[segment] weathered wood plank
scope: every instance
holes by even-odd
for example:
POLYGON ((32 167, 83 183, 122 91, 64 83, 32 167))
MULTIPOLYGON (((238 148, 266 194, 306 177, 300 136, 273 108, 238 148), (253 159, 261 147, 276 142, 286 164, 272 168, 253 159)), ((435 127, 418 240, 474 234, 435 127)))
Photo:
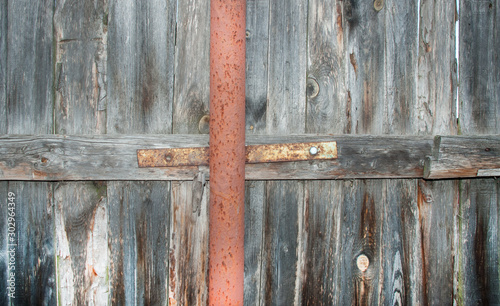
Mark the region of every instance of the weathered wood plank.
MULTIPOLYGON (((204 184, 202 176, 206 173, 208 179, 208 170, 194 167, 190 176, 183 178, 189 181, 172 183, 172 196, 169 243, 170 264, 169 269, 169 305, 205 305, 208 300, 208 212, 209 184, 204 184), (192 181, 199 174, 199 181, 192 181)), ((189 1, 178 1, 175 55, 176 59, 175 68, 175 87, 173 103, 172 133, 208 134, 209 129, 207 117, 209 112, 209 80, 210 76, 209 65, 210 12, 210 1, 206 0, 189 1)))
MULTIPOLYGON (((6 64, 4 68, 6 72, 6 133, 43 134, 52 133, 53 93, 53 25, 54 1, 39 1, 35 3, 28 1, 7 1, 6 6, 6 19, 1 21, 7 31, 1 34, 6 36, 6 64)), ((17 239, 16 258, 16 298, 9 301, 21 305, 38 303, 45 304, 57 304, 54 250, 54 229, 52 183, 9 182, 7 190, 16 194, 16 235, 17 239)), ((7 195, 2 195, 3 200, 7 195)))
MULTIPOLYGON (((500 85, 498 78, 500 68, 498 63, 500 44, 499 28, 500 24, 500 1, 493 1, 487 2, 462 0, 460 4, 460 31, 459 46, 460 60, 459 64, 460 78, 459 96, 460 106, 459 115, 460 133, 466 135, 500 133, 499 115, 500 111, 500 85)), ((469 304, 500 304, 499 239, 499 223, 500 191, 497 179, 482 179, 480 180, 464 180, 460 182, 459 234, 458 275, 457 297, 458 303, 469 304)))
POLYGON ((458 138, 454 137, 436 137, 432 156, 426 159, 424 175, 425 178, 433 179, 457 177, 479 177, 489 172, 485 171, 490 169, 492 175, 500 175, 500 139, 496 136, 478 136, 468 138, 462 137, 458 138))
MULTIPOLYGON (((54 19, 56 46, 55 106, 54 117, 56 134, 104 134, 106 127, 106 59, 107 5, 106 1, 93 2, 59 1, 56 6, 54 19)), ((99 305, 107 303, 109 292, 107 277, 109 261, 107 234, 107 213, 106 182, 73 182, 54 185, 56 246, 59 303, 70 304, 86 303, 99 305)))
MULTIPOLYGON (((348 1, 344 3, 343 19, 346 53, 345 58, 349 60, 346 83, 350 120, 350 131, 354 133, 387 134, 403 134, 411 132, 412 107, 416 96, 415 87, 417 28, 417 4, 415 0, 404 4, 393 1, 384 1, 362 2, 348 1)), ((342 222, 339 229, 342 234, 340 247, 352 251, 344 252, 339 264, 342 268, 340 282, 348 285, 342 285, 338 299, 339 304, 378 304, 391 303, 400 300, 403 304, 412 303, 410 299, 418 288, 410 286, 416 284, 409 281, 414 277, 408 273, 410 261, 404 261, 403 254, 414 254, 414 236, 408 244, 412 247, 406 250, 403 243, 390 241, 386 250, 385 237, 402 236, 403 226, 397 219, 390 216, 408 210, 407 205, 417 206, 415 202, 408 201, 390 202, 390 199, 398 199, 404 194, 404 190, 415 190, 415 181, 369 181, 353 182, 352 190, 345 189, 343 210, 357 219, 342 222), (364 272, 353 264, 362 253, 367 257, 371 263, 364 272), (399 288, 394 291, 395 276, 398 276, 399 288), (399 274, 393 274, 395 267, 400 270, 399 274), (386 210, 387 205, 393 207, 392 211, 386 210)), ((417 221, 413 218, 405 226, 406 232, 415 232, 417 221)))
POLYGON ((0 120, 0 133, 4 134, 7 133, 7 67, 7 49, 8 13, 8 2, 5 0, 0 2, 0 120))
MULTIPOLYGON (((7 107, 6 109, 7 103, 7 54, 7 13, 8 1, 1 1, 0 4, 0 134, 7 134, 7 107)), ((7 245, 8 221, 5 217, 0 220, 0 249, 3 255, 0 258, 0 284, 7 284, 8 277, 8 263, 9 259, 7 255, 7 245)), ((0 198, 2 216, 7 216, 7 208, 8 182, 2 181, 0 184, 0 198)), ((4 305, 8 305, 8 298, 7 294, 3 294, 0 297, 0 304, 4 305)))
MULTIPOLYGON (((411 125, 415 134, 426 135, 453 135, 457 134, 456 115, 456 99, 457 71, 455 56, 455 33, 456 5, 452 3, 446 3, 438 1, 421 1, 419 15, 420 23, 418 43, 417 99, 412 108, 413 112, 411 125)), ((416 303, 441 304, 452 304, 455 284, 454 269, 454 253, 457 248, 456 225, 458 210, 457 202, 458 194, 458 182, 450 180, 419 182, 416 196, 418 207, 418 219, 420 236, 415 243, 415 247, 421 247, 415 265, 421 269, 416 276, 420 277, 416 285, 421 286, 415 301, 416 303)))
MULTIPOLYGON (((307 81, 306 94, 307 99, 306 132, 311 133, 329 133, 336 134, 351 133, 350 101, 345 88, 346 60, 344 47, 343 10, 343 2, 328 0, 316 0, 308 2, 308 38, 307 81)), ((305 183, 305 202, 303 231, 305 236, 303 250, 305 259, 303 265, 302 304, 309 305, 331 305, 338 304, 338 298, 341 294, 338 280, 340 273, 339 264, 344 256, 339 246, 342 202, 343 192, 346 181, 310 181, 305 183)))
MULTIPOLYGON (((268 101, 266 113, 266 133, 276 135, 305 132, 306 106, 305 86, 306 81, 307 21, 307 6, 305 1, 270 1, 269 28, 268 73, 268 101)), ((264 304, 295 305, 300 304, 302 276, 300 271, 303 259, 301 255, 303 239, 302 234, 304 199, 304 183, 300 181, 296 182, 275 181, 267 184, 265 193, 266 197, 264 220, 264 247, 262 269, 261 293, 264 304)))
POLYGON ((204 0, 197 0, 188 2, 179 2, 176 33, 175 70, 175 85, 172 126, 174 134, 196 134, 200 133, 200 127, 204 133, 208 133, 208 127, 204 127, 205 121, 200 125, 200 120, 209 113, 209 80, 210 76, 209 65, 209 48, 210 26, 210 1, 204 0))
MULTIPOLYGON (((246 135, 259 134, 265 134, 267 122, 268 80, 269 21, 270 0, 248 0, 246 26, 247 30, 246 47, 246 135)), ((246 182, 245 199, 245 275, 244 287, 245 289, 244 300, 245 305, 261 305, 263 300, 262 289, 262 282, 264 275, 262 267, 264 248, 264 210, 266 203, 266 183, 262 181, 246 182)))
MULTIPOLYGON (((37 136, 15 135, 0 136, 0 180, 164 180, 183 180, 192 179, 198 171, 196 167, 138 168, 137 149, 182 148, 208 146, 208 135, 145 135, 83 136, 43 135, 37 136)), ((423 178, 424 160, 432 155, 434 138, 419 136, 349 136, 311 135, 265 136, 254 135, 247 138, 247 145, 305 142, 337 141, 338 158, 333 160, 256 164, 247 164, 247 179, 253 180, 264 179, 305 179, 380 178, 423 178)), ((491 151, 471 156, 480 164, 498 160, 497 149, 490 144, 497 143, 500 136, 491 135, 477 138, 458 136, 440 137, 450 144, 458 144, 451 148, 449 154, 459 155, 463 148, 474 148, 478 143, 484 145, 489 142, 491 151)))
MULTIPOLYGON (((107 78, 108 82, 107 133, 113 134, 134 133, 170 133, 172 129, 172 113, 176 2, 172 0, 164 1, 157 0, 145 2, 127 1, 109 1, 107 78)), ((109 214, 109 244, 112 263, 110 270, 111 303, 116 304, 156 304, 168 302, 168 260, 170 216, 170 182, 108 182, 109 214)))
POLYGON ((209 186, 200 182, 183 181, 172 183, 170 234, 169 241, 170 248, 169 253, 169 305, 206 305, 208 298, 208 288, 207 284, 208 264, 208 210, 209 186))

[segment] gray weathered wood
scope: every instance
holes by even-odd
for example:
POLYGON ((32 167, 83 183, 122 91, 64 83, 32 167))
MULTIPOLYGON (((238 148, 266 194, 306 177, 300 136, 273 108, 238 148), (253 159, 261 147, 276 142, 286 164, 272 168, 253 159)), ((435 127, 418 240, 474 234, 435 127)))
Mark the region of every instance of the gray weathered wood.
MULTIPOLYGON (((344 54, 343 4, 337 1, 325 0, 318 0, 308 2, 308 35, 307 39, 308 47, 306 95, 307 99, 306 129, 307 133, 326 133, 339 134, 351 132, 350 101, 345 88, 347 60, 344 54)), ((303 263, 302 304, 309 305, 335 305, 340 294, 340 286, 338 279, 340 272, 338 263, 343 256, 339 246, 342 202, 343 192, 346 181, 315 181, 305 182, 304 219, 303 230, 304 240, 303 255, 305 259, 303 263)))
MULTIPOLYGON (((460 77, 459 97, 460 105, 459 115, 460 133, 464 135, 500 133, 499 115, 500 111, 500 84, 497 79, 500 72, 499 58, 500 42, 499 30, 500 22, 500 1, 493 1, 487 2, 462 0, 460 4, 460 35, 459 44, 460 61, 459 65, 460 77)), ((457 302, 465 304, 500 304, 499 239, 499 224, 500 191, 498 180, 490 179, 479 180, 464 180, 460 181, 459 234, 459 252, 456 257, 458 261, 458 275, 457 302)))
MULTIPOLYGON (((107 101, 107 134, 137 133, 170 133, 172 129, 172 110, 176 7, 176 1, 158 1, 145 2, 127 1, 110 1, 108 22, 107 101)), ((111 302, 115 304, 151 304, 168 303, 168 262, 170 215, 170 196, 171 188, 169 182, 139 182, 108 182, 109 224, 109 241, 111 264, 109 273, 111 302)))
MULTIPOLYGON (((456 83, 455 36, 456 4, 452 3, 446 3, 438 1, 421 1, 419 14, 420 22, 418 41, 417 99, 413 106, 413 113, 411 125, 415 134, 426 135, 453 135, 457 134, 456 115, 456 83)), ((415 274, 420 278, 416 284, 423 290, 417 292, 415 303, 442 304, 452 304, 456 277, 450 277, 455 271, 454 253, 457 248, 456 243, 457 239, 456 234, 458 183, 449 179, 440 181, 419 181, 417 190, 418 194, 412 197, 417 199, 418 209, 419 237, 414 246, 421 248, 414 266, 422 268, 415 274)))
MULTIPOLYGON (((56 7, 54 19, 56 47, 55 104, 54 118, 56 134, 104 134, 106 127, 106 77, 107 5, 106 1, 95 2, 59 1, 56 7)), ((109 260, 107 234, 107 190, 105 182, 73 182, 54 185, 56 246, 59 304, 76 304, 81 303, 103 305, 108 301, 109 290, 107 281, 108 275, 109 260)))
MULTIPOLYGON (((343 21, 345 53, 344 58, 349 61, 346 70, 347 103, 349 108, 347 115, 351 133, 390 134, 402 134, 411 133, 412 106, 415 101, 416 91, 415 79, 416 67, 417 2, 413 1, 402 3, 394 1, 374 1, 368 2, 344 1, 343 21)), ((338 282, 341 286, 337 298, 338 304, 376 304, 393 303, 399 301, 410 304, 412 297, 418 289, 411 280, 413 276, 408 266, 411 261, 405 261, 403 256, 408 254, 408 258, 416 258, 415 238, 409 239, 410 248, 405 249, 400 241, 393 241, 393 237, 402 237, 403 227, 397 216, 417 204, 408 200, 396 202, 389 200, 400 198, 409 190, 415 190, 415 181, 355 181, 350 189, 344 189, 343 216, 349 215, 351 219, 343 220, 340 225, 341 238, 340 247, 343 251, 339 264, 341 270, 338 282), (355 261, 360 254, 364 254, 370 259, 370 265, 364 273, 356 267, 355 261), (392 274, 397 266, 401 273, 392 274), (389 205, 393 208, 391 212, 385 207, 389 205)), ((416 218, 411 218, 404 226, 405 231, 414 233, 417 226, 416 218)))
MULTIPOLYGON (((0 134, 7 134, 6 98, 7 88, 7 34, 7 13, 8 1, 1 1, 0 4, 0 134)), ((7 237, 8 229, 8 221, 5 217, 0 220, 0 250, 7 250, 7 240, 3 237, 7 237)), ((8 195, 8 182, 2 181, 0 184, 0 196, 3 198, 0 200, 2 215, 7 216, 7 200, 6 195, 8 195)), ((7 284, 8 276, 8 260, 7 256, 0 258, 0 284, 7 284)), ((8 298, 7 294, 3 294, 0 297, 0 304, 5 305, 8 303, 8 298)))
POLYGON ((488 170, 492 171, 492 176, 496 171, 500 176, 500 139, 496 136, 476 136, 468 138, 462 137, 436 137, 432 156, 426 159, 424 178, 435 179, 457 177, 479 177, 488 170))
MULTIPOLYGON (((205 305, 208 300, 208 212, 209 184, 203 185, 203 173, 200 173, 200 180, 193 182, 194 177, 198 174, 198 167, 193 167, 193 172, 181 182, 172 183, 171 210, 169 245, 170 262, 169 271, 169 305, 205 305)), ((173 133, 187 133, 191 134, 208 133, 209 128, 207 120, 200 120, 209 113, 209 49, 210 27, 210 0, 198 0, 196 1, 178 1, 176 42, 175 89, 173 103, 173 112, 172 129, 173 133)), ((208 177, 208 169, 199 170, 206 172, 208 177)))
MULTIPOLYGON (((306 99, 305 94, 307 35, 307 7, 304 1, 281 1, 270 1, 269 29, 268 78, 268 101, 266 113, 266 133, 276 135, 280 135, 305 132, 306 109, 305 105, 306 99)), ((275 181, 267 184, 265 193, 266 197, 263 220, 265 249, 263 253, 261 289, 264 304, 295 305, 300 303, 302 276, 300 270, 302 263, 302 225, 304 202, 304 183, 300 181, 296 182, 275 181)))
MULTIPOLYGON (((246 30, 247 28, 246 50, 246 135, 259 134, 265 134, 267 122, 268 80, 269 23, 270 0, 247 0, 247 7, 246 30)), ((266 203, 266 183, 262 181, 246 182, 245 201, 245 276, 244 286, 245 290, 244 301, 245 305, 261 305, 263 300, 262 291, 262 280, 264 276, 262 269, 263 254, 265 246, 263 242, 264 210, 266 203)))
MULTIPOLYGON (((209 82, 210 78, 209 63, 210 13, 210 1, 204 0, 188 1, 179 2, 176 33, 175 66, 175 87, 172 117, 173 134, 200 134, 199 125, 201 118, 209 113, 209 82)), ((201 129, 208 133, 208 128, 201 129)))
MULTIPOLYGON (((35 3, 28 1, 9 1, 1 8, 7 10, 1 13, 7 18, 2 20, 2 36, 6 36, 5 50, 6 66, 1 67, 6 72, 5 85, 6 118, 5 123, 7 133, 42 134, 52 133, 53 95, 53 56, 54 52, 52 42, 54 1, 39 1, 35 3)), ((38 303, 45 304, 56 304, 56 282, 54 252, 54 240, 52 183, 8 182, 7 192, 16 193, 16 234, 17 238, 16 261, 16 298, 10 301, 21 305, 38 303)), ((2 194, 2 201, 6 200, 6 195, 2 194)))
MULTIPOLYGON (((23 135, 0 135, 0 180, 174 180, 192 180, 198 171, 197 167, 138 168, 137 150, 145 148, 181 148, 208 146, 208 136, 200 135, 154 135, 74 136, 52 135, 29 136, 23 135)), ((247 145, 332 141, 337 141, 338 158, 333 160, 310 161, 260 164, 247 164, 247 179, 253 180, 266 179, 315 179, 388 178, 421 178, 424 174, 424 160, 432 155, 434 142, 432 137, 408 136, 349 136, 311 135, 265 136, 254 135, 247 138, 247 145)), ((498 143, 499 136, 490 135, 482 138, 457 136, 441 137, 451 144, 448 155, 472 154, 475 146, 479 143, 484 146, 486 140, 491 151, 470 156, 479 164, 491 164, 498 160, 498 151, 493 144, 498 143)), ((461 167, 475 167, 475 164, 465 165, 457 158, 456 163, 461 167)), ((456 167, 455 163, 448 167, 456 167)))

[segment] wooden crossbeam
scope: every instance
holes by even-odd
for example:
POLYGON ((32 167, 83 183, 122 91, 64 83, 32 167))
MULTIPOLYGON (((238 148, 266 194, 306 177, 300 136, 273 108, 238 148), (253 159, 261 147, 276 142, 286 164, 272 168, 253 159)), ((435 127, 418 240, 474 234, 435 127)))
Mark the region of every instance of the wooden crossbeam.
MULTIPOLYGON (((246 164, 246 180, 296 180, 382 178, 424 178, 433 179, 456 178, 500 175, 500 135, 480 136, 443 136, 429 137, 407 136, 293 135, 285 136, 247 136, 246 145, 337 141, 338 159, 326 160, 246 164)), ((209 144, 207 135, 104 135, 100 136, 26 135, 0 135, 0 180, 47 181, 86 180, 192 180, 199 171, 206 172, 208 178, 208 166, 198 166, 143 168, 138 167, 137 150, 146 149, 205 147, 209 144)))

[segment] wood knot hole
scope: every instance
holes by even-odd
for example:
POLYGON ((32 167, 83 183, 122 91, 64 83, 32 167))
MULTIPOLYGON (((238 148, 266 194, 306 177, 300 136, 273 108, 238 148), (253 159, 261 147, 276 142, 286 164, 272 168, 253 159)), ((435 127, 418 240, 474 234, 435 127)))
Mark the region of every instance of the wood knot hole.
POLYGON ((358 268, 361 272, 365 272, 368 268, 370 263, 368 258, 366 255, 362 254, 358 256, 356 262, 358 268))

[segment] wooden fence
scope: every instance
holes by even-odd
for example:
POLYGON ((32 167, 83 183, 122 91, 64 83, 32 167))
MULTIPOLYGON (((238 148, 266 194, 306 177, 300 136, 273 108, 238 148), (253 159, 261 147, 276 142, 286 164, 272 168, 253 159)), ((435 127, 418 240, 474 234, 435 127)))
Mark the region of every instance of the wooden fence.
MULTIPOLYGON (((352 134, 419 136, 500 134, 500 1, 459 0, 458 10, 455 1, 418 0, 247 0, 247 82, 246 117, 247 135, 352 134), (455 21, 459 20, 460 30, 457 37, 455 21)), ((246 184, 245 305, 370 305, 375 304, 452 305, 500 304, 499 222, 500 210, 500 181, 494 178, 451 180, 391 179, 295 180, 251 180, 246 184)), ((206 134, 209 94, 209 0, 175 1, 97 0, 93 1, 5 0, 0 2, 0 134, 16 135, 59 135, 206 134)), ((208 183, 202 191, 191 181, 4 181, 0 181, 0 293, 0 305, 57 304, 202 305, 207 303, 208 231, 208 183), (14 287, 8 282, 15 271, 14 287)), ((0 177, 8 166, 10 162, 1 162, 0 177)))

